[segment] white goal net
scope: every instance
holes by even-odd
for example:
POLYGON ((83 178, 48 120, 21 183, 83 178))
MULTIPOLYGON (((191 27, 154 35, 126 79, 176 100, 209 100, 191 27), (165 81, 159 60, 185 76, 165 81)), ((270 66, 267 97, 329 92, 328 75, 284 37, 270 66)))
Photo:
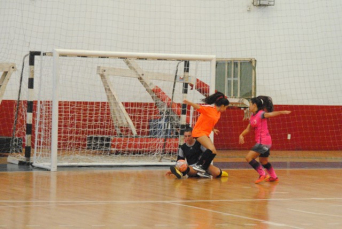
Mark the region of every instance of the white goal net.
POLYGON ((171 164, 176 155, 180 141, 181 131, 195 120, 198 114, 194 114, 189 107, 183 106, 182 102, 185 98, 198 103, 204 98, 204 94, 215 90, 209 86, 215 84, 215 56, 160 54, 124 53, 71 50, 54 50, 53 54, 48 52, 37 61, 38 68, 35 78, 39 85, 35 90, 38 90, 38 95, 34 142, 34 158, 33 165, 54 171, 59 166, 138 165, 160 165, 171 164), (205 86, 199 90, 198 85, 205 86))

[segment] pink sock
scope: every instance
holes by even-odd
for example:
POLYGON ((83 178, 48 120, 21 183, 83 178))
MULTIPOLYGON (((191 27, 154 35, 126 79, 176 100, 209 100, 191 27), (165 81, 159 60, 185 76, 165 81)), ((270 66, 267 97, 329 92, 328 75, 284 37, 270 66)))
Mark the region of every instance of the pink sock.
POLYGON ((254 159, 250 161, 249 164, 258 172, 260 176, 264 176, 266 175, 264 170, 260 163, 258 162, 254 159))
POLYGON ((277 176, 275 172, 275 171, 271 165, 268 169, 266 169, 268 173, 272 178, 276 178, 277 176))
POLYGON ((262 166, 260 165, 256 170, 259 174, 261 176, 265 176, 266 174, 262 166))

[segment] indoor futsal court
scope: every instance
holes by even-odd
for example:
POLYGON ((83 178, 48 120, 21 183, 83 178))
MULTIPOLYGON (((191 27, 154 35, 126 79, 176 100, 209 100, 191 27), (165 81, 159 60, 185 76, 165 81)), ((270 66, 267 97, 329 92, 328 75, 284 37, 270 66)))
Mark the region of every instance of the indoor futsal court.
POLYGON ((1 17, 0 28, 0 229, 71 229, 75 228, 106 229, 152 228, 207 229, 223 228, 236 229, 273 229, 284 228, 307 229, 342 229, 342 67, 342 21, 340 0, 285 0, 91 0, 28 0, 0 0, 1 17), (187 161, 181 167, 179 159, 187 161))
MULTIPOLYGON (((252 183, 257 176, 251 168, 229 168, 225 166, 239 166, 239 162, 233 163, 221 162, 230 158, 220 158, 214 164, 223 168, 229 173, 229 177, 211 179, 199 178, 177 179, 173 176, 164 176, 169 167, 107 168, 64 168, 55 173, 23 166, 1 164, 0 180, 2 185, 1 194, 1 228, 340 228, 342 224, 342 201, 340 175, 342 171, 341 160, 326 164, 326 168, 317 168, 314 161, 305 163, 305 168, 287 168, 286 166, 295 162, 284 160, 277 162, 279 167, 277 171, 280 181, 275 183, 266 182, 259 184, 252 183)), ((232 161, 244 161, 242 159, 232 161)))

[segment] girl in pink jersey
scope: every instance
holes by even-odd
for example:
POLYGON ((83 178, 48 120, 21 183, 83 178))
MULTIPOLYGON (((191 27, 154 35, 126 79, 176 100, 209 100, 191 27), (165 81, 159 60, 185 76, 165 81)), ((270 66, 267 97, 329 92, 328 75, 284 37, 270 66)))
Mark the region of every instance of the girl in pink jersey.
POLYGON ((273 107, 272 98, 265 96, 257 96, 259 97, 252 98, 249 105, 249 110, 253 113, 250 119, 250 122, 245 130, 240 134, 239 139, 239 144, 244 144, 244 136, 249 133, 253 127, 255 134, 255 139, 256 143, 253 147, 248 153, 246 157, 247 162, 257 171, 259 175, 259 179, 254 182, 259 183, 263 181, 267 181, 272 182, 279 180, 271 164, 269 163, 268 158, 270 154, 270 149, 272 145, 272 140, 268 129, 267 122, 267 118, 275 117, 276 116, 286 114, 290 114, 292 111, 273 111, 273 107), (264 172, 263 166, 267 171, 268 175, 264 172), (255 160, 258 156, 260 163, 255 160))

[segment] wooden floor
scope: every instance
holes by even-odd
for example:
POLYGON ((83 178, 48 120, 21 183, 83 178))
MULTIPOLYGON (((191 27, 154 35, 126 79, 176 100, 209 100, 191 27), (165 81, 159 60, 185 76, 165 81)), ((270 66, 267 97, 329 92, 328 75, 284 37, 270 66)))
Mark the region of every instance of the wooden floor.
POLYGON ((290 170, 276 170, 280 179, 280 183, 264 183, 257 185, 252 182, 257 178, 256 172, 251 169, 228 170, 229 177, 214 179, 195 178, 178 180, 171 176, 165 177, 166 168, 135 168, 122 168, 103 170, 78 170, 51 172, 47 171, 19 172, 0 172, 0 228, 135 228, 201 228, 319 228, 342 228, 342 169, 290 170))

